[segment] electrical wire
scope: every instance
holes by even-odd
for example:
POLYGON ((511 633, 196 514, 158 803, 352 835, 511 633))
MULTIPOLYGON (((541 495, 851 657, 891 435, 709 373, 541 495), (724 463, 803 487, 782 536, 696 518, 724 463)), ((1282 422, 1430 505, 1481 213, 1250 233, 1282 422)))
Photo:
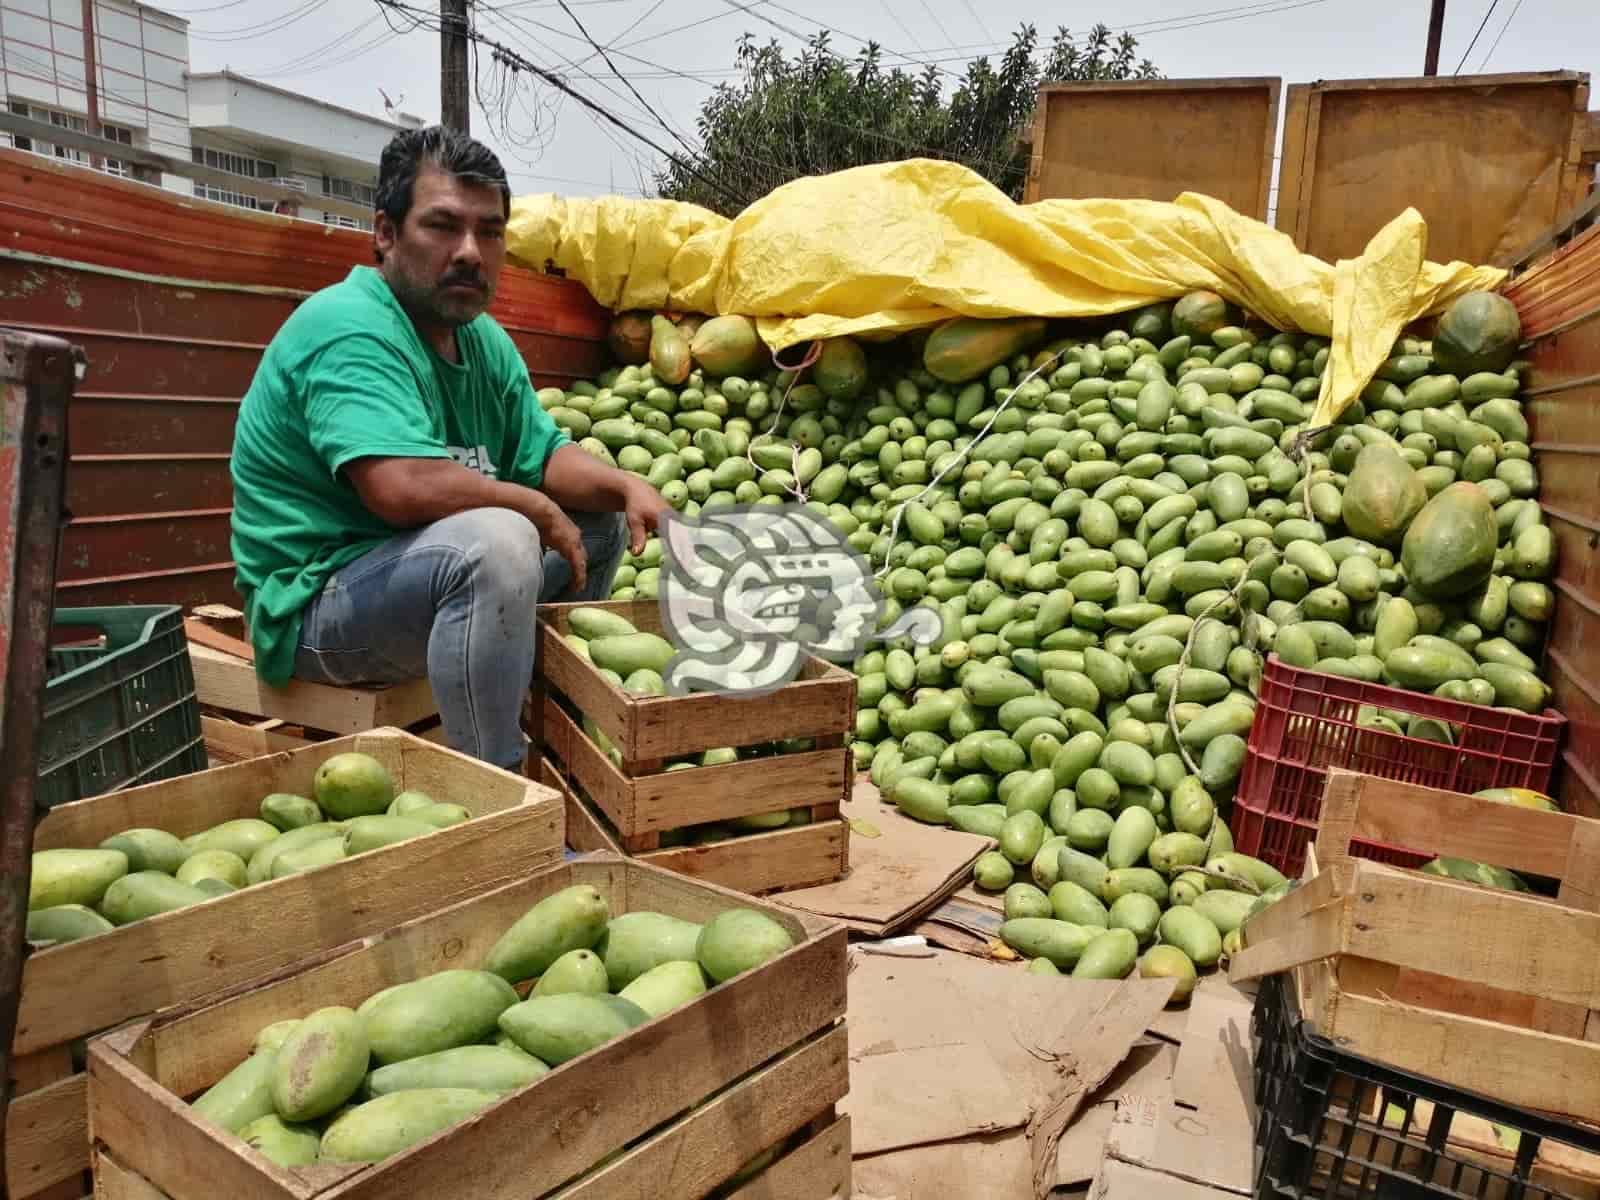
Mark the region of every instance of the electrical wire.
MULTIPOLYGON (((596 42, 582 22, 565 0, 558 0, 562 8, 579 30, 582 35, 600 55, 614 75, 624 84, 650 116, 675 140, 692 155, 700 156, 700 151, 689 143, 676 129, 669 125, 626 76, 617 69, 605 47, 596 42)), ((657 9, 663 0, 658 0, 657 9)))
POLYGON ((911 43, 915 45, 919 52, 927 53, 925 49, 910 28, 898 15, 890 5, 889 0, 879 0, 880 6, 911 43))
POLYGON ((1453 74, 1459 75, 1467 60, 1498 5, 1499 0, 1491 0, 1480 24, 1475 32, 1453 74))
MULTIPOLYGON (((488 38, 474 29, 468 29, 465 35, 468 39, 492 50, 496 63, 510 69, 529 73, 569 96, 587 109, 680 166, 688 173, 732 202, 742 204, 742 199, 718 180, 705 174, 697 167, 661 145, 570 85, 558 75, 498 41, 488 38)), ((436 14, 396 0, 376 0, 382 7, 408 13, 416 27, 439 31, 437 24, 432 25, 417 14, 426 13, 429 18, 436 19, 436 14)))
POLYGON ((268 21, 231 30, 205 31, 189 30, 189 38, 203 42, 226 43, 251 40, 283 30, 326 6, 331 0, 306 0, 305 4, 268 21))
POLYGON ((1523 0, 1518 0, 1490 48, 1479 65, 1478 72, 1482 73, 1492 58, 1505 34, 1516 17, 1522 6, 1523 0))

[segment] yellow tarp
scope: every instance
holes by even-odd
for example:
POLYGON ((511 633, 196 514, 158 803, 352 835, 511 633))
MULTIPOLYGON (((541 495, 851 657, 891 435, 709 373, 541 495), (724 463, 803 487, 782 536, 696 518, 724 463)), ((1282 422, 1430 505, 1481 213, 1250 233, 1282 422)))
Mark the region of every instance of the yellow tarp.
POLYGON ((514 201, 507 245, 513 258, 539 268, 549 261, 583 283, 603 306, 750 315, 773 350, 822 337, 906 330, 955 316, 1089 317, 1114 313, 1197 289, 1213 290, 1279 327, 1332 337, 1330 359, 1312 426, 1328 423, 1369 381, 1406 323, 1442 308, 1466 291, 1496 289, 1507 273, 1495 268, 1426 262, 1426 223, 1410 208, 1377 233, 1360 258, 1332 265, 1299 252, 1287 236, 1206 196, 1186 192, 1172 203, 1134 200, 1050 200, 1019 206, 975 172, 951 162, 915 159, 797 180, 765 196, 731 220, 693 205, 667 201, 526 196, 514 201))

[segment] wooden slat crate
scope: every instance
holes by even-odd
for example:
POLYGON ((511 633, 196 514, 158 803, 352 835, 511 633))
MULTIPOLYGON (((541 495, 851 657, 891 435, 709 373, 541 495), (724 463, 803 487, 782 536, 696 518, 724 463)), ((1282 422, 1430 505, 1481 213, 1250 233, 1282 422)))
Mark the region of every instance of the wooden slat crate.
POLYGON ((97 1150, 97 1194, 110 1200, 208 1200, 215 1196, 321 1200, 389 1200, 401 1196, 445 1200, 606 1200, 626 1194, 694 1200, 712 1193, 757 1154, 804 1131, 807 1140, 773 1165, 789 1189, 749 1188, 749 1195, 823 1199, 848 1195, 848 1136, 833 1107, 848 1090, 845 929, 834 923, 789 911, 616 856, 591 854, 407 923, 306 969, 98 1037, 90 1046, 90 1124, 97 1150), (471 1118, 375 1166, 321 1164, 301 1169, 283 1169, 195 1114, 186 1102, 245 1058, 260 1027, 328 1005, 355 1006, 379 989, 443 969, 477 965, 505 929, 543 897, 584 882, 602 890, 614 914, 650 909, 701 922, 730 907, 757 907, 783 924, 797 941, 788 952, 565 1064, 471 1118))
MULTIPOLYGON (((849 827, 844 820, 835 818, 807 825, 733 837, 713 843, 665 848, 636 855, 637 860, 650 865, 754 895, 826 883, 838 879, 848 867, 849 827)), ((564 776, 556 763, 546 756, 537 763, 539 781, 561 792, 565 801, 566 845, 577 852, 624 853, 617 834, 576 783, 564 776)))
POLYGON ((241 613, 222 605, 206 605, 196 610, 185 622, 207 750, 214 763, 234 762, 268 753, 302 748, 331 738, 386 727, 403 728, 437 744, 444 744, 437 706, 426 679, 389 686, 335 686, 294 679, 282 687, 269 687, 257 676, 241 613))
POLYGON ((166 913, 93 938, 36 950, 25 962, 12 1062, 20 1085, 6 1120, 8 1186, 13 1200, 33 1197, 61 1184, 72 1189, 90 1165, 85 1123, 87 1076, 74 1070, 74 1043, 130 1020, 280 971, 417 916, 502 885, 560 859, 563 841, 562 798, 551 789, 397 730, 380 730, 63 805, 51 811, 37 826, 34 848, 91 847, 128 828, 155 826, 183 836, 236 817, 258 816, 260 799, 277 790, 309 795, 318 764, 342 751, 360 750, 382 761, 400 785, 466 806, 474 819, 422 838, 385 847, 314 871, 262 883, 187 909, 166 913))
MULTIPOLYGON (((763 695, 747 698, 714 694, 673 697, 635 696, 611 684, 565 640, 571 604, 541 608, 538 658, 541 678, 530 709, 533 741, 589 798, 613 829, 624 852, 637 853, 660 849, 663 832, 794 808, 808 808, 815 823, 838 820, 840 806, 849 796, 854 772, 847 741, 854 728, 856 681, 852 673, 810 657, 795 682, 763 695), (669 759, 721 747, 744 747, 793 738, 810 738, 815 750, 680 771, 663 771, 669 759), (581 717, 592 719, 620 751, 620 767, 581 729, 581 717)), ((641 630, 660 633, 659 608, 652 600, 596 605, 623 615, 641 630)))
POLYGON ((1335 769, 1328 775, 1319 834, 1300 886, 1244 925, 1242 950, 1230 963, 1230 978, 1240 981, 1292 969, 1301 1010, 1316 1032, 1356 1054, 1527 1108, 1600 1121, 1600 888, 1600 820, 1527 809, 1335 769), (1560 884, 1556 898, 1482 887, 1348 857, 1354 837, 1489 863, 1560 884))

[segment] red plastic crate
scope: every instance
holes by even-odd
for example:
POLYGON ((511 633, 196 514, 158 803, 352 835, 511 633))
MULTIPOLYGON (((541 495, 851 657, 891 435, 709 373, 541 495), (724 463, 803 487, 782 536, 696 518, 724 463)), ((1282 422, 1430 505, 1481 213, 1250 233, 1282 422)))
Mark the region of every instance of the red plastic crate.
MULTIPOLYGON (((1290 666, 1271 654, 1267 661, 1230 824, 1237 848, 1297 878, 1303 866, 1306 846, 1316 838, 1327 768, 1336 767, 1467 794, 1494 787, 1521 787, 1548 792, 1565 718, 1550 709, 1539 715, 1467 703, 1290 666), (1448 722, 1456 731, 1455 746, 1356 725, 1357 712, 1364 704, 1448 722)), ((1406 867, 1417 867, 1434 856, 1419 849, 1356 841, 1351 851, 1360 857, 1406 867)))

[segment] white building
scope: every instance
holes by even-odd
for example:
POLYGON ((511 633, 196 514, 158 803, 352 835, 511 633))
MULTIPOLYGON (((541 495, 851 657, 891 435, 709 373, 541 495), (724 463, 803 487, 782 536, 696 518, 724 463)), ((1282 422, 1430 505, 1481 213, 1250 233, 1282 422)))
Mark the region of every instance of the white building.
MULTIPOLYGON (((397 130, 422 123, 407 115, 397 124, 225 72, 190 73, 188 21, 133 0, 0 0, 0 94, 8 113, 86 133, 92 105, 105 138, 248 179, 274 182, 305 194, 297 216, 333 224, 366 224, 319 210, 316 198, 329 195, 362 206, 371 206, 380 151, 397 130), (85 12, 92 13, 93 38, 85 37, 85 12)), ((177 174, 145 172, 108 157, 103 169, 218 201, 253 208, 271 208, 272 203, 212 182, 194 183, 177 174)), ((0 132, 0 143, 89 165, 92 155, 84 150, 0 132)))
MULTIPOLYGON (((317 210, 316 197, 329 196, 369 208, 373 205, 378 160, 385 145, 402 126, 227 72, 189 74, 188 103, 192 162, 256 179, 269 179, 306 195, 299 217, 362 228, 370 224, 317 210)), ((196 183, 194 193, 210 199, 256 207, 252 198, 216 186, 196 183)), ((407 124, 421 125, 419 118, 407 118, 407 124)))

